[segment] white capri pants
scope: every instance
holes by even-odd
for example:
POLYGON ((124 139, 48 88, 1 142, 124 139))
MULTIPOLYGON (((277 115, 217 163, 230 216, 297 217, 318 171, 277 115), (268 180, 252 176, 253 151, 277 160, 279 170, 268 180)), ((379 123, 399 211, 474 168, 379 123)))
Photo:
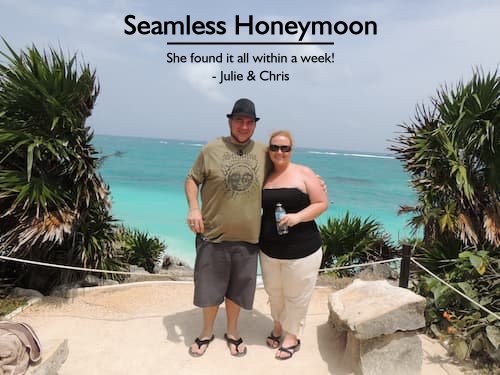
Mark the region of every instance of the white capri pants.
POLYGON ((274 321, 279 321, 282 327, 285 331, 298 337, 302 334, 309 303, 315 286, 322 257, 322 252, 321 248, 312 254, 306 257, 298 259, 280 259, 272 258, 260 251, 260 256, 261 266, 263 273, 263 280, 265 289, 269 296, 271 315, 274 321))

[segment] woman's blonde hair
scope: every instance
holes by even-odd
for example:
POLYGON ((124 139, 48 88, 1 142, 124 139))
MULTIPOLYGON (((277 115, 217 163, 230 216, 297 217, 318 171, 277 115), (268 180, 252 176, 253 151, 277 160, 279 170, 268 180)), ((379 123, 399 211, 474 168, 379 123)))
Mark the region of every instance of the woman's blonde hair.
POLYGON ((290 143, 290 145, 293 149, 293 138, 290 132, 286 130, 278 130, 274 132, 273 132, 270 137, 269 140, 269 145, 271 144, 271 140, 275 137, 278 136, 283 136, 289 139, 290 143))

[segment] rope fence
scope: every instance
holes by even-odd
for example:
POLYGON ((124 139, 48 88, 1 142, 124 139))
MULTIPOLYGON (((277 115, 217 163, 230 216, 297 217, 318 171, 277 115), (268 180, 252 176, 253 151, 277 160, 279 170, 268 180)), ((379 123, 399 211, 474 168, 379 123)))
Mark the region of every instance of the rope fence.
MULTIPOLYGON (((134 276, 141 276, 160 277, 165 276, 160 274, 144 273, 121 271, 106 270, 90 268, 71 266, 42 262, 4 256, 0 256, 0 260, 10 261, 27 264, 55 268, 79 271, 99 273, 114 274, 134 276)), ((394 258, 392 259, 372 262, 347 266, 320 269, 319 272, 329 272, 339 270, 349 269, 370 266, 376 264, 380 264, 389 262, 400 261, 402 258, 394 258)))
POLYGON ((344 266, 329 268, 324 268, 319 270, 320 274, 322 272, 328 272, 340 270, 351 269, 361 267, 372 266, 370 265, 380 264, 397 261, 401 261, 403 259, 401 258, 393 258, 388 260, 376 261, 367 263, 350 265, 348 266, 344 266))
MULTIPOLYGON (((400 270, 399 287, 408 288, 410 263, 412 262, 424 271, 473 304, 480 309, 491 315, 498 320, 500 320, 500 316, 472 299, 433 273, 421 264, 411 257, 411 247, 404 245, 403 250, 402 257, 353 265, 327 268, 320 269, 319 272, 331 272, 341 270, 358 268, 370 266, 378 264, 400 261, 400 270)), ((159 274, 107 270, 70 266, 34 261, 5 256, 0 256, 0 260, 9 261, 47 267, 63 269, 96 273, 113 274, 146 277, 165 277, 165 275, 159 274)), ((260 273, 258 276, 262 276, 260 273)))
POLYGON ((41 262, 22 259, 4 256, 0 256, 0 259, 3 260, 34 265, 63 269, 78 271, 83 271, 88 272, 112 274, 128 275, 132 275, 149 276, 147 275, 156 276, 160 276, 156 274, 146 274, 134 272, 104 270, 88 268, 71 266, 41 262))
POLYGON ((452 290, 460 295, 479 308, 495 317, 498 320, 500 320, 500 316, 494 312, 488 309, 482 305, 472 299, 451 285, 433 273, 421 264, 412 258, 411 261, 423 270, 428 273, 435 278, 452 290))

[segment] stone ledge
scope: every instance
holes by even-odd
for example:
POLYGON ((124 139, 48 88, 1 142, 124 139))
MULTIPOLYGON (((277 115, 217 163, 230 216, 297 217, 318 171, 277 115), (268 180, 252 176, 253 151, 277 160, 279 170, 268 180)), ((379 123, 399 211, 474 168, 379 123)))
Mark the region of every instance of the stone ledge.
POLYGON ((39 302, 43 299, 39 297, 33 297, 28 300, 25 305, 19 307, 3 317, 2 320, 12 320, 14 317, 34 304, 39 302))
POLYGON ((68 339, 62 340, 51 340, 43 344, 42 358, 39 363, 30 365, 25 375, 57 375, 62 365, 66 360, 69 354, 68 339))

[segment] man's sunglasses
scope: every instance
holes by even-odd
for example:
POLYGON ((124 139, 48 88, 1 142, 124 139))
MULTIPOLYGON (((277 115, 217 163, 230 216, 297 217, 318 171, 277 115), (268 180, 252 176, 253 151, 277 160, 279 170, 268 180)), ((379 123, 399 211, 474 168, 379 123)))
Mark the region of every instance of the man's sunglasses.
POLYGON ((279 151, 280 149, 283 153, 287 153, 291 151, 291 146, 287 145, 280 145, 270 144, 269 146, 269 150, 275 152, 279 151))

